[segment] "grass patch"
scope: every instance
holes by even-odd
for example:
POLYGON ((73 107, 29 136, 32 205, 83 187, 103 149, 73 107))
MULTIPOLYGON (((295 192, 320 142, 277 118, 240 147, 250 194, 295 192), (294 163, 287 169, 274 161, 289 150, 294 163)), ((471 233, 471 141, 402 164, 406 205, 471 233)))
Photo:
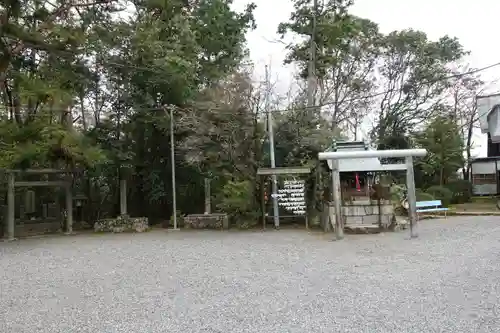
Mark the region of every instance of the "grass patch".
POLYGON ((476 204, 496 204, 496 202, 498 199, 497 197, 493 196, 475 196, 471 198, 471 203, 476 204))
POLYGON ((451 205, 450 207, 450 211, 461 212, 499 212, 499 211, 496 205, 496 201, 494 202, 475 202, 460 204, 451 205))

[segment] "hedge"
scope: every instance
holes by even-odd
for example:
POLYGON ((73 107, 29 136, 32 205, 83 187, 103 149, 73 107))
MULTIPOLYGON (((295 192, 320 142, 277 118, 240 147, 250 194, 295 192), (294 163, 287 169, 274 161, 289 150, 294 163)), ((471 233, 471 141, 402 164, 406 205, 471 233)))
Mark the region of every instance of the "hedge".
POLYGON ((471 201, 472 195, 472 185, 470 181, 464 180, 453 180, 444 186, 452 192, 452 196, 451 203, 456 204, 466 203, 471 201))
POLYGON ((430 186, 425 192, 431 195, 436 199, 434 200, 441 200, 442 204, 443 207, 447 207, 451 204, 453 196, 453 192, 448 189, 448 188, 441 186, 430 186))

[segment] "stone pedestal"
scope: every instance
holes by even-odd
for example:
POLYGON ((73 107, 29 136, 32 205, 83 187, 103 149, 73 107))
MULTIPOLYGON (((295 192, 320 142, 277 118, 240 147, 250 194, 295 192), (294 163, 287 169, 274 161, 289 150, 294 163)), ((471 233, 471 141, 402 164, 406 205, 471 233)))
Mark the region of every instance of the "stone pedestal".
POLYGON ((111 232, 115 233, 128 232, 143 232, 149 230, 148 218, 144 217, 132 218, 128 216, 118 216, 117 218, 111 219, 104 219, 96 221, 94 225, 94 232, 111 232))
MULTIPOLYGON (((394 210, 392 203, 387 200, 382 200, 379 205, 376 200, 368 200, 357 200, 350 202, 343 203, 342 208, 342 213, 344 220, 344 227, 362 226, 371 227, 381 227, 385 229, 389 228, 393 220, 394 210)), ((329 226, 324 226, 325 231, 334 230, 335 226, 335 208, 332 201, 328 205, 329 226)))
POLYGON ((190 229, 229 229, 229 222, 227 214, 192 214, 188 215, 184 218, 184 227, 190 229))

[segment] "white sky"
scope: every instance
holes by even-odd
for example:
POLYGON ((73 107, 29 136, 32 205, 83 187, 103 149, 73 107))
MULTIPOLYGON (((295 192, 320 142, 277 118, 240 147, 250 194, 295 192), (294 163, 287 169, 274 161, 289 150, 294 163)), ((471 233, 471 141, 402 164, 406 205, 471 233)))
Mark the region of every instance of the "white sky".
MULTIPOLYGON (((458 37, 465 48, 471 51, 469 62, 472 67, 478 68, 487 66, 500 61, 500 46, 498 35, 498 16, 500 12, 500 3, 493 0, 475 0, 473 4, 467 1, 445 0, 421 0, 417 1, 399 0, 355 0, 355 5, 351 8, 352 13, 378 23, 382 32, 387 33, 391 31, 411 28, 423 31, 432 39, 436 39, 446 34, 452 36, 458 37)), ((279 90, 288 91, 294 70, 284 67, 282 62, 285 55, 284 44, 275 41, 279 38, 276 33, 277 27, 280 22, 287 21, 293 8, 291 0, 252 0, 258 5, 255 13, 257 29, 249 33, 247 37, 252 60, 256 65, 256 77, 263 77, 265 64, 271 65, 272 78, 279 90)), ((476 149, 474 156, 486 156, 486 134, 477 133, 474 141, 476 149)), ((484 80, 491 81, 500 78, 500 66, 481 73, 484 80)), ((235 8, 240 9, 250 0, 235 0, 235 8)))

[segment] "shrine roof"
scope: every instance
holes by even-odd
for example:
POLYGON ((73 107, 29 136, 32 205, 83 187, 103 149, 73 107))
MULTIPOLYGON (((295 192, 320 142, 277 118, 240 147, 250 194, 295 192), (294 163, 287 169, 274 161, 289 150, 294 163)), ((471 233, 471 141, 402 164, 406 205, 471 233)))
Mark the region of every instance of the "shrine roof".
MULTIPOLYGON (((369 158, 347 159, 339 159, 339 172, 353 172, 372 171, 376 171, 381 170, 382 166, 378 158, 374 157, 375 158, 369 158)), ((366 149, 362 148, 350 148, 348 149, 337 149, 337 151, 343 150, 344 151, 362 151, 366 149)))
MULTIPOLYGON (((339 159, 339 172, 360 172, 381 171, 385 171, 385 169, 378 158, 374 157, 370 158, 344 159, 339 159)), ((372 150, 366 142, 362 141, 353 141, 347 142, 335 142, 330 149, 330 151, 357 151, 372 150)), ((330 159, 328 162, 330 169, 332 161, 330 159)))

